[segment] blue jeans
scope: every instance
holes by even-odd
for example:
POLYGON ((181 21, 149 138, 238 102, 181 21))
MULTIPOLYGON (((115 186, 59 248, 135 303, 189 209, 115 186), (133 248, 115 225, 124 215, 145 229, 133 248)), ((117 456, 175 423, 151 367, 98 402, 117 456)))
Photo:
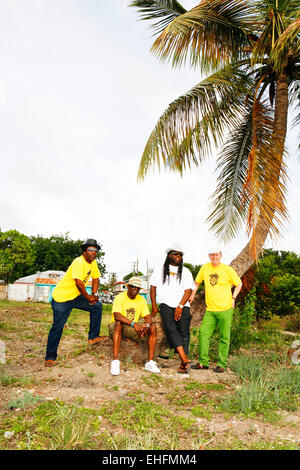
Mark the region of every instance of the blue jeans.
POLYGON ((90 312, 90 326, 88 335, 88 339, 93 339, 99 336, 102 316, 102 303, 98 302, 92 306, 84 296, 80 295, 72 300, 64 302, 56 302, 53 298, 51 302, 53 313, 53 324, 49 333, 45 360, 56 360, 57 356, 57 351, 64 327, 73 308, 90 312))

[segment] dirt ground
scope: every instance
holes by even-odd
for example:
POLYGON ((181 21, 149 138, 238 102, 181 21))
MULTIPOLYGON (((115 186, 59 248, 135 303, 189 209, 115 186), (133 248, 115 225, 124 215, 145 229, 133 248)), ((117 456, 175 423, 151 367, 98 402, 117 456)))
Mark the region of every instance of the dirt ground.
MULTIPOLYGON (((47 335, 44 325, 35 318, 25 320, 23 311, 14 310, 14 319, 19 318, 16 329, 12 328, 0 329, 1 336, 6 346, 6 364, 1 365, 0 373, 15 377, 28 376, 34 379, 26 390, 39 395, 48 400, 59 399, 70 405, 80 398, 82 407, 97 408, 108 400, 127 400, 134 392, 146 390, 150 400, 167 407, 171 407, 167 395, 170 391, 170 382, 174 389, 184 381, 197 381, 207 384, 223 384, 225 388, 221 392, 214 390, 205 393, 217 394, 233 392, 239 382, 235 374, 229 368, 225 373, 217 374, 212 371, 213 363, 208 371, 191 370, 190 375, 178 373, 179 360, 176 356, 172 359, 157 358, 163 380, 151 388, 144 380, 151 375, 144 368, 138 346, 128 340, 123 341, 120 358, 121 362, 121 375, 115 376, 110 375, 110 365, 112 353, 112 341, 106 336, 102 336, 102 341, 91 347, 84 338, 85 330, 80 336, 63 334, 59 349, 60 362, 56 367, 48 368, 44 367, 44 358, 47 335), (27 329, 21 329, 25 324, 27 329), (77 347, 80 351, 74 353, 77 347)), ((210 433, 221 436, 230 433, 245 441, 252 439, 284 440, 300 444, 300 411, 291 413, 281 412, 282 419, 279 426, 261 420, 237 416, 217 414, 210 419, 204 418, 196 418, 198 425, 210 433)), ((11 387, 0 385, 0 416, 7 413, 7 404, 12 395, 22 394, 24 387, 18 386, 11 387)), ((7 322, 14 307, 0 310, 0 323, 7 322)), ((191 417, 189 407, 182 407, 176 411, 180 416, 191 417)), ((198 392, 192 390, 196 401, 198 392)), ((77 331, 84 330, 83 326, 79 326, 77 331)), ((45 312, 45 316, 49 319, 49 312, 45 312)))

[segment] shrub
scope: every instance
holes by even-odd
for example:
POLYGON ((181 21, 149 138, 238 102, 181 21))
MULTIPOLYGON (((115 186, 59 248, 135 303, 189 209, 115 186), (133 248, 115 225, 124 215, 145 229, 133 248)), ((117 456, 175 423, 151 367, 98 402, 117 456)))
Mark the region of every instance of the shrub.
POLYGON ((295 332, 299 332, 300 330, 300 311, 298 311, 293 314, 286 317, 286 321, 285 328, 290 331, 295 332))
POLYGON ((251 328, 255 320, 255 307, 256 297, 253 292, 251 292, 244 306, 241 306, 234 311, 233 321, 231 331, 230 352, 237 350, 245 343, 249 342, 251 335, 251 328))

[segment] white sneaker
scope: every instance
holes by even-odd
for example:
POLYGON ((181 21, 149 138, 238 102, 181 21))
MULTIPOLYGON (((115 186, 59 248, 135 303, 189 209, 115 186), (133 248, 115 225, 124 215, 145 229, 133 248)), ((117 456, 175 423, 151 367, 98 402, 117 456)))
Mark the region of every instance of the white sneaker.
POLYGON ((117 360, 113 360, 111 363, 111 367, 110 371, 112 375, 119 375, 120 373, 120 362, 117 358, 117 360))
POLYGON ((155 373, 160 373, 160 369, 157 366, 156 362, 155 362, 152 360, 148 361, 147 361, 145 365, 145 369, 150 372, 155 373))

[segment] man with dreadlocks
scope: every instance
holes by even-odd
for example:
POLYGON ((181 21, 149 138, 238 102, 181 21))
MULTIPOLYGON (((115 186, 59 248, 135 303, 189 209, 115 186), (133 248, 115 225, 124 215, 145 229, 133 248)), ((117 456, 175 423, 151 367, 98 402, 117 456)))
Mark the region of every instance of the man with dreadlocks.
POLYGON ((189 373, 192 362, 188 359, 190 335, 190 320, 191 320, 189 299, 191 295, 194 284, 193 278, 191 272, 183 266, 183 252, 180 245, 174 244, 166 250, 167 255, 162 269, 157 269, 153 272, 150 283, 150 295, 152 306, 152 314, 153 318, 159 310, 168 342, 169 347, 177 351, 181 359, 181 365, 177 371, 181 373, 189 373))

